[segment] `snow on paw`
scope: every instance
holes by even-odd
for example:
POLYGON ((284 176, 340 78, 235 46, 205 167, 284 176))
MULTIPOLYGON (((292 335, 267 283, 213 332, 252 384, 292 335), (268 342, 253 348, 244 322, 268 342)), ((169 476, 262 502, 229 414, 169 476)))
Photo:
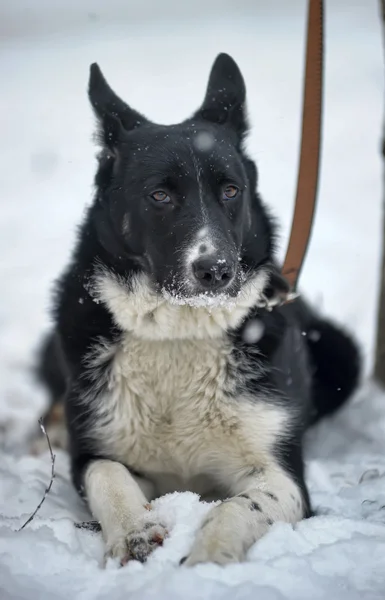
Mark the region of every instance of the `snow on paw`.
POLYGON ((165 538, 169 534, 163 525, 152 522, 146 522, 143 529, 136 529, 131 531, 127 534, 116 539, 107 545, 107 550, 105 556, 106 559, 110 558, 119 559, 121 565, 123 566, 133 559, 143 563, 147 560, 148 557, 157 547, 162 545, 165 538))

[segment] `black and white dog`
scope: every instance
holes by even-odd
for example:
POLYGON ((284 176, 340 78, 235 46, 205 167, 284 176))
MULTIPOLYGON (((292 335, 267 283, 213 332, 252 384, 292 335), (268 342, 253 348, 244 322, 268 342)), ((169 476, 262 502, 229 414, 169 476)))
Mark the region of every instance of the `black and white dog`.
POLYGON ((55 398, 64 394, 73 479, 102 528, 108 555, 119 558, 122 564, 131 559, 143 560, 165 538, 166 530, 146 509, 151 498, 176 490, 192 490, 206 498, 225 499, 212 508, 198 532, 185 565, 211 561, 221 564, 243 560, 249 547, 277 521, 294 523, 312 513, 303 473, 302 440, 305 429, 320 416, 333 412, 348 398, 358 382, 360 368, 359 351, 347 335, 315 314, 301 299, 268 312, 265 300, 273 304, 286 289, 274 259, 274 225, 258 194, 256 165, 245 153, 243 143, 247 128, 244 81, 236 64, 228 55, 220 54, 213 65, 204 102, 193 117, 175 126, 155 125, 122 101, 110 88, 96 63, 91 68, 89 96, 99 124, 101 150, 96 178, 96 195, 82 226, 72 262, 58 283, 54 314, 56 327, 45 348, 39 371, 55 398))

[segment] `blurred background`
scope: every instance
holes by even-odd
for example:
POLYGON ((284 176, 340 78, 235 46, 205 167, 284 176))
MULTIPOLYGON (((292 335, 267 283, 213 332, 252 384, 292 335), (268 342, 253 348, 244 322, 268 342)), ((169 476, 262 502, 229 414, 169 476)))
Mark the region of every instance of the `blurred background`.
MULTIPOLYGON (((163 123, 178 122, 196 109, 203 97, 209 71, 216 54, 225 50, 239 63, 247 84, 251 131, 247 146, 259 169, 261 194, 281 223, 281 257, 285 250, 291 222, 299 156, 306 15, 306 0, 197 0, 193 2, 169 0, 77 0, 0 0, 0 283, 0 422, 5 446, 20 438, 42 409, 46 397, 33 380, 31 370, 40 338, 49 326, 49 311, 52 283, 68 259, 85 205, 91 201, 96 149, 92 141, 94 124, 86 93, 89 63, 98 62, 115 91, 147 117, 163 123)), ((372 370, 380 265, 382 174, 380 152, 383 104, 383 58, 380 12, 377 0, 330 0, 326 2, 326 52, 324 122, 320 191, 314 231, 301 281, 302 291, 326 314, 333 317, 352 331, 363 345, 367 373, 372 370)))

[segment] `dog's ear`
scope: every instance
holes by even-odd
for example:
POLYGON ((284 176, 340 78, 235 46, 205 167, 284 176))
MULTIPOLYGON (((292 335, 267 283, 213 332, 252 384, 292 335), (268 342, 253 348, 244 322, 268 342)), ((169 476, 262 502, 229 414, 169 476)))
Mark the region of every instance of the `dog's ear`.
POLYGON ((246 100, 246 90, 244 80, 239 68, 233 59, 225 53, 221 53, 217 57, 212 67, 210 75, 205 98, 203 104, 196 114, 206 120, 220 124, 226 124, 234 129, 241 139, 247 131, 247 120, 245 104, 246 100))
POLYGON ((89 99, 100 124, 102 142, 111 149, 116 146, 124 131, 129 131, 138 127, 145 123, 146 119, 141 114, 134 110, 121 100, 110 87, 97 64, 93 63, 90 68, 90 74, 88 90, 89 99))

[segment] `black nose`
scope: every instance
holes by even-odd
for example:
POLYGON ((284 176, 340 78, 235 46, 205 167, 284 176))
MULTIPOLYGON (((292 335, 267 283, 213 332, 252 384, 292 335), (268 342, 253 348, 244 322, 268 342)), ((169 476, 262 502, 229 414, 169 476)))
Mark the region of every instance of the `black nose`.
POLYGON ((210 257, 202 258, 204 257, 195 260, 192 266, 194 275, 197 281, 204 287, 208 289, 218 289, 223 288, 230 284, 234 277, 234 269, 226 260, 216 257, 210 257))

